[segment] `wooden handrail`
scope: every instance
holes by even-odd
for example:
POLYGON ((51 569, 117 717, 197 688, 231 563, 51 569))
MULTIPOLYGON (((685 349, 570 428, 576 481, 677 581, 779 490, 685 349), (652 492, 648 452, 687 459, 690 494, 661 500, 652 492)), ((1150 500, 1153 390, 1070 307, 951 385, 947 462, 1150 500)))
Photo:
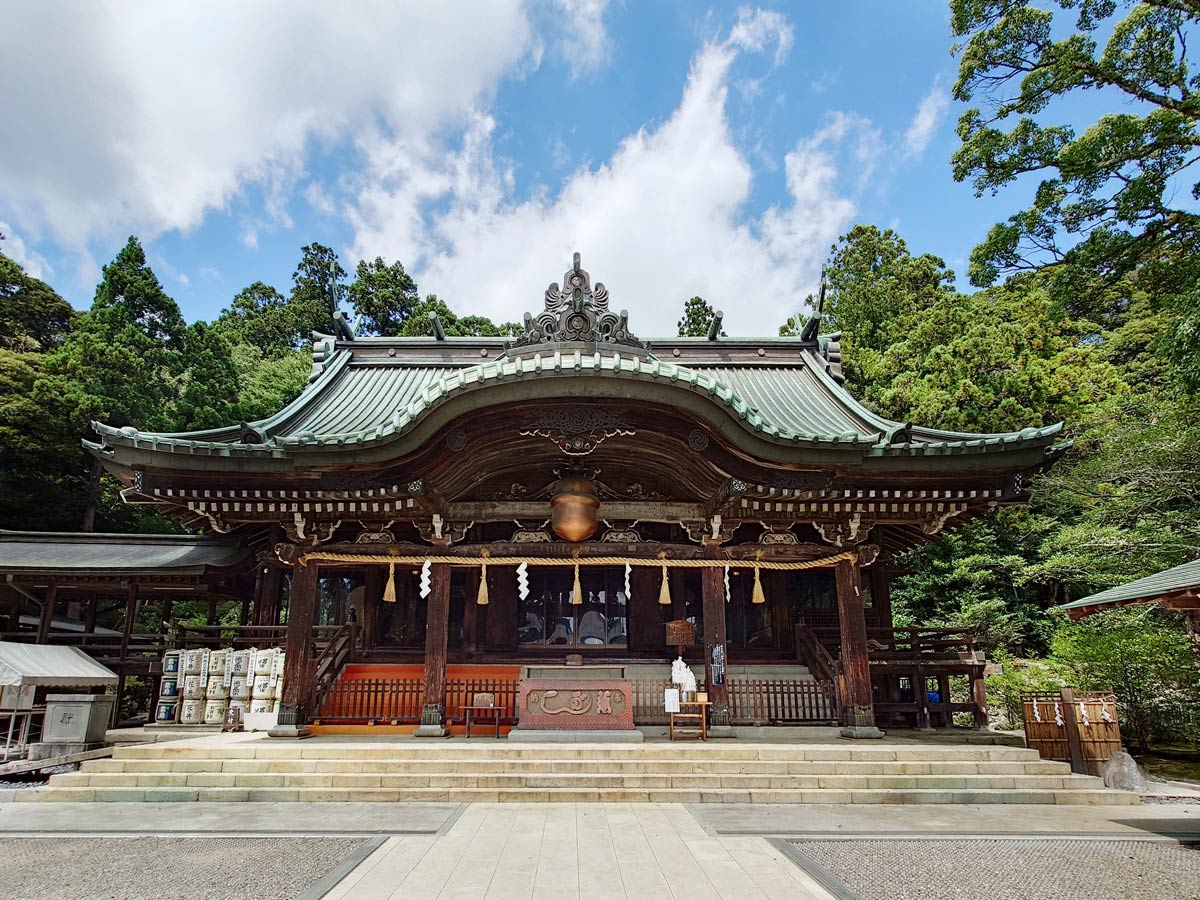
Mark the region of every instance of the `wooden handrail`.
POLYGON ((308 709, 320 710, 332 686, 336 683, 341 672, 352 656, 356 645, 356 625, 352 621, 338 627, 316 658, 312 701, 308 709))
POLYGON ((812 628, 799 622, 794 628, 796 653, 799 660, 806 665, 816 678, 821 681, 835 681, 835 673, 834 660, 822 644, 812 628))

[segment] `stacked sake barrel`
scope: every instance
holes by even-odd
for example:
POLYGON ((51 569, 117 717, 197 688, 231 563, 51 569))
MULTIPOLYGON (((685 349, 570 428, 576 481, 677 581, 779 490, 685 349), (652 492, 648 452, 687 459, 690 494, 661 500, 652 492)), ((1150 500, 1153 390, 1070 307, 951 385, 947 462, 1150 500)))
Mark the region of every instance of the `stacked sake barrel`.
POLYGON ((282 690, 284 651, 273 649, 225 650, 198 649, 169 651, 164 655, 160 694, 155 712, 155 724, 222 725, 232 711, 242 721, 247 714, 277 712, 282 690))

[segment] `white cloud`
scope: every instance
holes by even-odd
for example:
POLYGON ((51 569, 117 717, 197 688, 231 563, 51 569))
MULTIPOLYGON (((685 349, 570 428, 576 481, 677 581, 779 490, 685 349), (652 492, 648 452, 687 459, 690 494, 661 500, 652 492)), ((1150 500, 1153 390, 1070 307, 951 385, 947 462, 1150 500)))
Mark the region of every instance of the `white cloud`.
POLYGON ((928 146, 942 121, 949 107, 950 97, 940 75, 934 82, 930 90, 920 102, 915 115, 903 137, 903 153, 908 158, 920 156, 928 146))
POLYGON ((562 56, 572 73, 572 77, 577 77, 588 70, 603 67, 607 60, 609 52, 609 41, 603 19, 609 0, 553 0, 554 7, 566 17, 563 26, 562 56))
POLYGON ((770 333, 796 310, 806 293, 814 289, 827 248, 854 218, 855 202, 839 189, 838 156, 861 154, 874 130, 864 118, 833 114, 814 135, 799 142, 785 160, 788 199, 756 220, 746 214, 754 173, 733 139, 725 111, 732 68, 740 55, 790 43, 790 28, 774 14, 745 14, 726 39, 708 42, 694 58, 680 104, 662 125, 627 136, 606 164, 575 169, 556 193, 513 200, 511 167, 492 153, 492 116, 480 111, 453 152, 398 140, 373 142, 368 153, 377 165, 363 181, 352 218, 356 234, 350 256, 403 258, 425 291, 436 292, 454 308, 508 321, 539 307, 546 283, 559 279, 575 249, 582 253, 585 268, 610 289, 614 306, 631 309, 631 326, 642 335, 672 334, 685 298, 700 293, 725 312, 730 334, 770 333))
POLYGON ((326 216, 332 216, 336 211, 336 205, 326 188, 319 181, 311 181, 306 186, 303 194, 306 201, 316 210, 326 216))
POLYGON ((0 141, 0 195, 8 215, 28 230, 42 231, 85 257, 89 242, 135 232, 147 240, 164 231, 196 227, 210 210, 224 208, 250 183, 264 186, 269 224, 287 227, 287 204, 312 142, 332 142, 370 122, 422 138, 459 123, 535 45, 522 0, 485 3, 363 2, 350 15, 338 5, 308 0, 215 0, 202 4, 148 4, 133 10, 116 0, 95 0, 84 4, 15 4, 5 10, 0 46, 0 118, 21 124, 22 138, 0 141))
POLYGON ((21 266, 27 275, 40 280, 45 280, 53 274, 53 269, 45 259, 25 243, 8 222, 0 220, 0 235, 4 235, 4 239, 0 244, 0 254, 7 256, 21 266))

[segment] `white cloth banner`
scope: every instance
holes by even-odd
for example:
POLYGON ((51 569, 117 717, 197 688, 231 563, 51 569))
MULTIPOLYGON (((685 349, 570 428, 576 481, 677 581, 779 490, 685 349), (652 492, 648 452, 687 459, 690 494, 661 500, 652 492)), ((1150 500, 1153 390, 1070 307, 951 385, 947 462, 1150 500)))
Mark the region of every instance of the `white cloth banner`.
POLYGON ((680 710, 680 690, 672 688, 668 688, 664 690, 664 705, 666 713, 678 713, 680 710))

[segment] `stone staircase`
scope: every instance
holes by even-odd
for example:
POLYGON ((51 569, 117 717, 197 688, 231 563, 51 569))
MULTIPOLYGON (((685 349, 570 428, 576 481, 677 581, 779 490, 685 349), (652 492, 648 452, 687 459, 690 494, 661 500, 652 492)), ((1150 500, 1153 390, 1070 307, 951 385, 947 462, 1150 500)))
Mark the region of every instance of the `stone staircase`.
POLYGON ((53 775, 47 787, 16 792, 15 801, 173 801, 680 802, 804 803, 808 804, 951 803, 1137 804, 1138 794, 1105 789, 1099 779, 1071 774, 1066 763, 1041 761, 1035 751, 1009 747, 922 746, 914 744, 778 744, 717 741, 706 744, 540 744, 513 746, 500 742, 380 740, 328 736, 287 744, 258 735, 224 735, 181 742, 117 748, 112 759, 85 762, 78 773, 53 775))

